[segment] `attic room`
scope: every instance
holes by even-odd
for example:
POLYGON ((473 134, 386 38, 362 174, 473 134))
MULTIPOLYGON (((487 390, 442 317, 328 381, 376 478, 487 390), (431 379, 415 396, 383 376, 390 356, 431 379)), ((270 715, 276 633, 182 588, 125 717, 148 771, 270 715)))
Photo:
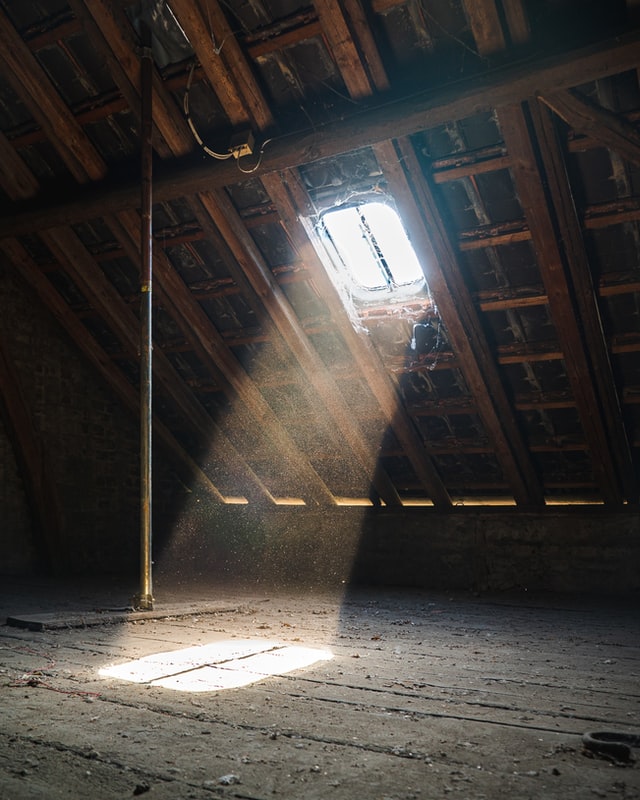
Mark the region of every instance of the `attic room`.
POLYGON ((2 512, 0 798, 177 797, 299 798, 584 797, 640 798, 638 660, 640 387, 640 5, 637 1, 517 0, 0 0, 0 501, 2 512))

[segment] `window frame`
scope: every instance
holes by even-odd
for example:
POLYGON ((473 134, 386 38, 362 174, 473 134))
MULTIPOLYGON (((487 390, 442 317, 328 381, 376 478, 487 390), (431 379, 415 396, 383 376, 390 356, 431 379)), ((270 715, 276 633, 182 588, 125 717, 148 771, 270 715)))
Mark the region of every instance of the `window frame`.
POLYGON ((389 195, 372 194, 366 193, 358 196, 346 202, 328 206, 319 213, 316 229, 324 249, 332 265, 341 277, 341 281, 348 290, 349 294, 358 305, 378 305, 405 301, 409 298, 417 296, 427 291, 427 283, 422 266, 393 200, 389 195), (376 249, 381 263, 378 267, 381 278, 385 277, 384 285, 368 287, 360 282, 353 272, 328 229, 324 219, 327 215, 346 209, 363 208, 371 204, 386 205, 395 215, 420 268, 420 275, 410 282, 399 283, 393 271, 392 258, 380 248, 373 230, 366 238, 372 248, 376 249))

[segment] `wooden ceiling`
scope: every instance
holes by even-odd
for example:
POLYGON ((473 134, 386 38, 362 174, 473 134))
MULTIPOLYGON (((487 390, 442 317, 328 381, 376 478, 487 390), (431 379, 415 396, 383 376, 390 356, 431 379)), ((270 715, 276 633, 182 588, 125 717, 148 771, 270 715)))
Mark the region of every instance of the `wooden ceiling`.
POLYGON ((145 13, 154 34, 153 114, 154 178, 154 429, 158 445, 219 502, 300 503, 315 507, 368 498, 376 505, 431 504, 444 511, 457 504, 512 503, 527 509, 553 502, 637 503, 640 444, 640 118, 640 31, 633 1, 587 4, 572 0, 320 0, 313 5, 287 0, 174 0, 136 5, 126 0, 0 0, 0 119, 1 253, 29 284, 132 413, 138 409, 140 198, 140 15, 145 13), (361 193, 392 197, 423 266, 429 290, 398 303, 389 298, 347 310, 321 256, 313 227, 320 209, 361 193), (189 106, 193 124, 208 148, 225 154, 233 134, 250 128, 257 143, 255 155, 222 161, 205 155, 188 124, 182 104, 190 77, 189 106), (417 323, 427 339, 416 351, 409 346, 417 323))

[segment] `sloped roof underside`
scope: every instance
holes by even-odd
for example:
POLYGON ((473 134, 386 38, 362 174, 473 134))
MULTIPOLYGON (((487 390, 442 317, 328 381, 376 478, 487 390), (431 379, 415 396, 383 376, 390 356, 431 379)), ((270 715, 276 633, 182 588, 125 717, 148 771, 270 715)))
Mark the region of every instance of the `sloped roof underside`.
POLYGON ((140 5, 102 0, 0 1, 0 180, 2 211, 0 247, 127 406, 135 411, 138 401, 140 74, 139 20, 148 19, 154 35, 154 422, 157 441, 219 501, 278 502, 293 498, 315 507, 360 497, 390 506, 418 502, 445 510, 457 503, 506 503, 528 508, 554 502, 636 503, 640 439, 640 149, 639 34, 632 4, 502 0, 326 0, 310 5, 289 0, 177 0, 140 5), (346 306, 317 247, 315 226, 322 210, 361 197, 386 197, 398 210, 423 267, 428 289, 399 301, 387 295, 346 306), (225 155, 233 135, 250 129, 256 142, 254 155, 220 161, 205 155, 188 124, 182 105, 188 82, 191 122, 208 148, 225 155))

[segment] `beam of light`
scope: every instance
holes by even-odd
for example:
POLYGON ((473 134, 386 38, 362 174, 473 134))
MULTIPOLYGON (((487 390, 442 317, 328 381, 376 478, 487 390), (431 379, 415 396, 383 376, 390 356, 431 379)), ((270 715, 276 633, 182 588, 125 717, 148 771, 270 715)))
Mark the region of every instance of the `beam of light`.
POLYGON ((208 644, 155 654, 121 664, 106 666, 99 670, 99 676, 119 679, 135 683, 182 691, 197 692, 217 691, 245 686, 265 679, 308 667, 318 662, 333 659, 332 653, 326 650, 281 644, 273 641, 259 640, 224 640, 208 644))

